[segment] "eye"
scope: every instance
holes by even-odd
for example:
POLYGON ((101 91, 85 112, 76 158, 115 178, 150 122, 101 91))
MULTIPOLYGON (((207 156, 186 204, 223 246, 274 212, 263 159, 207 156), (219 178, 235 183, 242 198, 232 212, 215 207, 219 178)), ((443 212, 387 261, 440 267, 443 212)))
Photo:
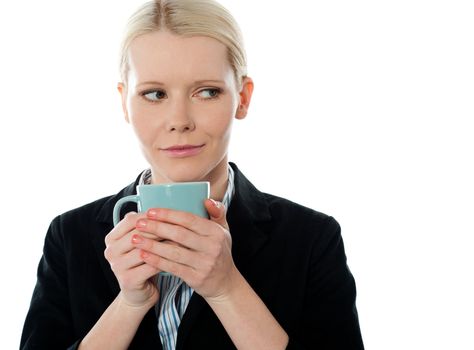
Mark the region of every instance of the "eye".
POLYGON ((155 102, 159 101, 166 97, 166 93, 164 91, 160 90, 155 90, 151 91, 146 91, 140 94, 144 97, 144 98, 150 101, 155 102))
POLYGON ((198 95, 204 99, 214 99, 219 97, 219 96, 222 92, 222 90, 218 88, 206 88, 208 89, 204 89, 198 92, 198 95))

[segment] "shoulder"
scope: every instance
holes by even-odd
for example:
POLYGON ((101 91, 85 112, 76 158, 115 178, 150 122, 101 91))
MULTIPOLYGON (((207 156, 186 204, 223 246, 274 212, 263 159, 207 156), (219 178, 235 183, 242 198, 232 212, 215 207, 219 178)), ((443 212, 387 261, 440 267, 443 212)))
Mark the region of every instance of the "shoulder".
POLYGON ((235 184, 236 186, 235 205, 230 207, 231 213, 240 220, 247 220, 248 216, 252 221, 262 223, 266 222, 265 229, 269 234, 290 237, 306 237, 301 241, 316 241, 320 238, 330 239, 339 235, 340 231, 340 227, 337 221, 331 216, 281 197, 258 190, 243 174, 235 164, 231 163, 235 173, 235 184))
POLYGON ((286 236, 292 244, 301 245, 305 245, 306 249, 310 249, 324 250, 331 246, 342 246, 341 227, 337 220, 333 217, 327 214, 302 205, 285 198, 266 193, 262 193, 266 200, 273 224, 273 232, 286 236))
POLYGON ((110 195, 105 197, 104 197, 85 204, 62 213, 56 217, 52 222, 56 221, 59 223, 73 223, 80 224, 85 218, 92 219, 96 219, 108 202, 110 202, 116 195, 110 195))
POLYGON ((286 220, 299 223, 300 225, 325 226, 340 226, 332 216, 294 202, 288 199, 266 193, 262 193, 268 205, 271 214, 274 219, 286 220))
POLYGON ((78 245, 82 247, 89 240, 87 237, 97 231, 100 225, 97 220, 98 215, 106 203, 111 200, 114 196, 107 196, 57 215, 51 222, 45 238, 45 245, 50 245, 73 246, 78 245))

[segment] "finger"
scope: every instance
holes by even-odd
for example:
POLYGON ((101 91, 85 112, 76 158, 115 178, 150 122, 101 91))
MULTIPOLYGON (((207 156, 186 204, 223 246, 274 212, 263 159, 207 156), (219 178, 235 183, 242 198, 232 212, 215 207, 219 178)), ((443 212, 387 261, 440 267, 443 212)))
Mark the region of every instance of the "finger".
POLYGON ((119 273, 123 271, 131 269, 144 263, 140 255, 140 250, 132 246, 132 250, 128 252, 122 256, 118 258, 113 259, 109 261, 111 268, 114 273, 119 273))
POLYGON ((130 289, 134 289, 139 285, 145 283, 152 278, 161 271, 155 267, 149 264, 144 263, 144 264, 137 266, 132 269, 127 270, 122 272, 119 279, 122 288, 130 289))
POLYGON ((158 242, 154 240, 146 239, 141 239, 140 241, 136 240, 134 244, 137 248, 143 249, 142 257, 148 253, 152 254, 183 265, 186 265, 193 268, 197 268, 196 264, 198 264, 203 259, 199 259, 199 255, 196 252, 176 244, 162 242, 158 242))
POLYGON ((114 240, 106 242, 106 248, 104 252, 104 255, 108 261, 114 260, 129 252, 134 249, 134 247, 131 240, 134 234, 136 234, 139 232, 137 230, 133 230, 128 232, 118 240, 114 240))
POLYGON ((217 223, 227 229, 228 229, 228 225, 226 219, 226 209, 224 205, 220 202, 216 201, 212 199, 207 199, 204 203, 205 207, 207 210, 211 220, 217 223))
POLYGON ((160 271, 167 272, 184 280, 187 284, 191 286, 193 279, 195 279, 197 275, 197 271, 189 266, 174 262, 163 257, 143 251, 142 250, 141 256, 146 265, 160 271))
POLYGON ((105 238, 106 245, 107 244, 113 241, 118 240, 130 231, 135 228, 136 221, 140 218, 146 216, 144 213, 128 212, 125 216, 109 233, 105 238))
POLYGON ((206 219, 191 213, 169 209, 161 208, 155 208, 147 210, 146 214, 149 219, 157 220, 171 224, 178 225, 196 233, 205 235, 207 231, 206 228, 208 228, 209 220, 206 219))
POLYGON ((140 232, 146 232, 150 235, 159 240, 167 240, 175 242, 187 248, 195 250, 203 250, 206 244, 200 239, 200 235, 181 226, 160 221, 145 219, 141 219, 137 221, 137 227, 140 232))
POLYGON ((133 245, 131 243, 131 237, 134 235, 132 233, 136 230, 128 232, 118 240, 114 241, 110 245, 106 248, 111 251, 113 257, 117 257, 127 253, 133 249, 133 245))
POLYGON ((157 274, 162 271, 160 269, 148 264, 145 263, 141 265, 129 270, 144 282, 157 275, 157 274))

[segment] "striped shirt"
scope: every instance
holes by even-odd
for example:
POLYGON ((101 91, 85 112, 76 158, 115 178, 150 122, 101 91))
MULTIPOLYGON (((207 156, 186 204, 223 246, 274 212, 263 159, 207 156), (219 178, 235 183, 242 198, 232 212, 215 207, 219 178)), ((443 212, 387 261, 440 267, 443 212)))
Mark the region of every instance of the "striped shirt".
MULTIPOLYGON (((178 329, 180 322, 188 305, 194 290, 178 277, 171 275, 166 275, 158 274, 157 284, 159 289, 160 299, 155 308, 158 319, 158 328, 160 337, 164 350, 175 350, 178 329)), ((234 193, 234 170, 228 165, 228 184, 222 202, 228 209, 234 193)), ((146 169, 140 176, 139 185, 150 184, 152 175, 150 169, 146 169)))

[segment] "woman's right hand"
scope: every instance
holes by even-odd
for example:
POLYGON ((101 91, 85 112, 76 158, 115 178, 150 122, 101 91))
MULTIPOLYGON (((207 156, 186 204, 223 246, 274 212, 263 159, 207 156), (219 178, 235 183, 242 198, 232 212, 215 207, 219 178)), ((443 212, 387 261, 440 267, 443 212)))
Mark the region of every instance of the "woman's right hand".
POLYGON ((135 307, 151 307, 156 304, 158 297, 158 291, 154 282, 155 277, 159 271, 155 268, 149 265, 144 263, 141 255, 141 250, 134 247, 131 241, 136 237, 144 234, 136 230, 136 223, 138 219, 147 217, 142 213, 129 212, 107 235, 105 239, 106 248, 104 252, 105 257, 109 263, 119 283, 121 290, 121 298, 129 305, 135 307))

